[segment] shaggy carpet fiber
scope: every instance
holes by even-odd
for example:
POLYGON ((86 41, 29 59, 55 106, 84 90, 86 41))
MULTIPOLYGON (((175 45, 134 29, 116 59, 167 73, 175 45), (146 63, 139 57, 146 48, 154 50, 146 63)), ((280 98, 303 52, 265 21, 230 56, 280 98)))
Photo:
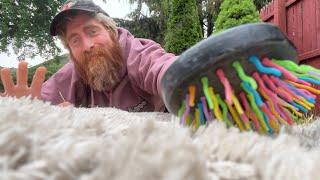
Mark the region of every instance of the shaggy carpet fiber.
POLYGON ((320 151, 319 147, 320 127, 320 120, 307 125, 283 129, 280 135, 273 137, 259 135, 253 132, 240 133, 238 129, 232 128, 227 129, 223 124, 216 122, 207 127, 199 129, 196 134, 192 134, 187 128, 180 127, 176 119, 169 114, 161 113, 131 113, 112 108, 98 108, 86 109, 69 107, 65 108, 56 107, 40 101, 33 101, 26 99, 0 98, 0 179, 43 179, 58 180, 79 179, 83 180, 100 179, 114 179, 118 180, 127 179, 133 180, 148 179, 182 180, 223 179, 320 179, 320 151))

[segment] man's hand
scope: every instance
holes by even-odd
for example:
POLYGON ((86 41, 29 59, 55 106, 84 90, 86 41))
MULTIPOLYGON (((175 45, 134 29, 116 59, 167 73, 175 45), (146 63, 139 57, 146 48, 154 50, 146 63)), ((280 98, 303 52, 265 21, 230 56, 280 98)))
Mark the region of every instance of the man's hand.
POLYGON ((69 102, 65 101, 57 105, 60 107, 67 107, 72 106, 74 105, 69 102))
POLYGON ((17 83, 15 86, 12 79, 10 68, 5 68, 1 69, 1 80, 3 84, 5 92, 4 93, 0 93, 0 96, 11 96, 19 98, 23 96, 30 96, 33 98, 41 99, 41 88, 43 83, 45 79, 46 68, 44 67, 38 67, 34 75, 32 83, 30 87, 28 87, 28 69, 27 67, 28 63, 24 61, 23 61, 19 63, 17 71, 17 83))

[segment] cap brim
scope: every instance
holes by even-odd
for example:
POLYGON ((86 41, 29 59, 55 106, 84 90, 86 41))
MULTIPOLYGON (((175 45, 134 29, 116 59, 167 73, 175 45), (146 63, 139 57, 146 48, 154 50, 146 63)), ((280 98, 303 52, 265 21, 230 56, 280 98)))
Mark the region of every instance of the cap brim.
POLYGON ((50 25, 50 35, 53 36, 57 36, 57 26, 61 20, 62 21, 67 15, 67 14, 73 11, 77 11, 92 12, 90 13, 96 12, 92 10, 92 11, 87 9, 73 8, 72 9, 68 9, 61 12, 56 15, 52 21, 50 25))

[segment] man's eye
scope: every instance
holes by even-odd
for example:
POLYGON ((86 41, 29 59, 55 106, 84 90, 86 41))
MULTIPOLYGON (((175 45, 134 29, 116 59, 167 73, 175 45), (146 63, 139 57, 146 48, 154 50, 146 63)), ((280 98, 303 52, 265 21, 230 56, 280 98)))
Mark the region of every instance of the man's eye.
POLYGON ((89 32, 90 35, 96 35, 98 32, 98 30, 96 29, 91 29, 89 32))
POLYGON ((71 39, 70 42, 72 44, 77 44, 79 42, 79 38, 75 37, 71 39))

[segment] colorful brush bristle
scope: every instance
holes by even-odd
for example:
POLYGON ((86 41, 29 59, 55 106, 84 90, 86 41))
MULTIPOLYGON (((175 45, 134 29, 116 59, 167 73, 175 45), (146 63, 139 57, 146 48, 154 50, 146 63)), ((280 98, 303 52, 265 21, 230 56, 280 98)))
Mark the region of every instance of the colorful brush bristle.
POLYGON ((315 84, 320 84, 320 70, 306 65, 299 65, 295 63, 297 56, 295 48, 276 26, 263 23, 258 23, 239 26, 204 40, 183 53, 173 65, 169 68, 161 82, 164 101, 169 111, 179 116, 181 125, 191 126, 195 129, 202 125, 215 121, 223 121, 229 127, 237 127, 242 131, 256 131, 262 134, 271 134, 278 133, 281 127, 297 124, 302 116, 314 107, 316 96, 320 91, 310 85, 315 84))
MULTIPOLYGON (((229 126, 236 126, 242 131, 253 130, 271 133, 278 132, 282 125, 293 125, 295 116, 301 117, 303 113, 306 113, 314 107, 315 101, 315 97, 314 93, 318 94, 317 90, 307 85, 307 82, 300 80, 288 69, 277 68, 278 66, 275 61, 270 61, 268 66, 262 67, 261 61, 256 57, 254 57, 254 64, 259 64, 257 68, 258 71, 251 74, 251 77, 245 74, 241 65, 237 60, 233 65, 233 66, 238 73, 243 91, 237 97, 234 93, 229 81, 225 76, 223 70, 219 69, 215 72, 224 87, 225 100, 221 99, 221 95, 217 94, 210 96, 207 91, 214 88, 208 85, 208 77, 202 77, 202 84, 203 94, 207 94, 207 98, 202 97, 199 102, 201 103, 201 107, 196 110, 200 110, 200 114, 207 114, 207 116, 202 116, 201 125, 216 120, 222 120, 229 126), (208 115, 209 113, 216 114, 221 114, 221 113, 215 113, 215 110, 222 113, 218 119, 208 115), (219 104, 214 107, 212 104, 219 104), (284 75, 284 70, 287 75, 284 75), (206 104, 211 104, 211 107, 206 104)), ((190 116, 190 119, 194 119, 194 115, 189 112, 193 111, 185 111, 186 108, 182 108, 185 116, 190 116)), ((194 92, 193 94, 187 94, 187 96, 194 96, 194 92)), ((187 125, 182 120, 182 124, 187 125)), ((317 73, 316 71, 312 71, 313 73, 317 73)))

